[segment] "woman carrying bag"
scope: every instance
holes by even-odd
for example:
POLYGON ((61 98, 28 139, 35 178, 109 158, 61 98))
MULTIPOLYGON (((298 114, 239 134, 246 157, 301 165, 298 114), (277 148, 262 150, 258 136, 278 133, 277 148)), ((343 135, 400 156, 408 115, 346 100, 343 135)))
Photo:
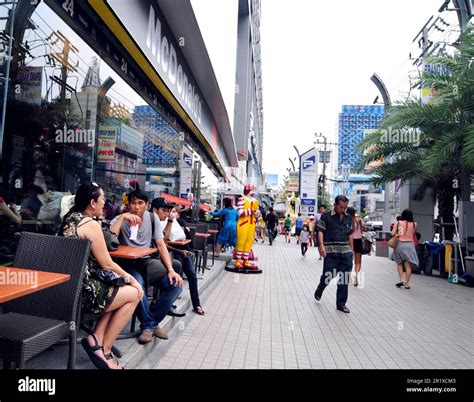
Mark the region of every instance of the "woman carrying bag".
POLYGON ((411 267, 413 263, 418 266, 419 262, 415 247, 415 242, 414 242, 417 224, 413 219, 413 212, 406 208, 402 213, 399 221, 394 226, 391 235, 397 239, 396 244, 394 248, 393 257, 397 264, 400 282, 395 285, 400 288, 410 289, 410 280, 412 271, 411 267), (405 264, 405 281, 403 281, 403 268, 405 264))

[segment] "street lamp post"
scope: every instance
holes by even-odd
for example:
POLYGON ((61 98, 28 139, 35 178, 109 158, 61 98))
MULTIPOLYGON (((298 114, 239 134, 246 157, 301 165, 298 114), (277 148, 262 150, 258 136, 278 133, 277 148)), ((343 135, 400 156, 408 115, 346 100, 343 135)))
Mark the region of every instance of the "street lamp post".
POLYGON ((293 145, 293 147, 295 150, 298 156, 298 193, 300 196, 301 190, 301 156, 299 152, 299 151, 295 145, 293 145))
POLYGON ((295 166, 293 160, 292 161, 290 157, 289 160, 292 166, 294 172, 295 170, 296 172, 295 166))

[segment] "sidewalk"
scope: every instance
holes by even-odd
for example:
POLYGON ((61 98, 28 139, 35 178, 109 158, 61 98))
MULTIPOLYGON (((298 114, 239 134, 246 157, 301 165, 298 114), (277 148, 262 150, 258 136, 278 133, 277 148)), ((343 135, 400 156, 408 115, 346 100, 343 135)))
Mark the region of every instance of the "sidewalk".
POLYGON ((188 316, 175 330, 180 333, 170 341, 160 343, 137 368, 181 369, 185 368, 314 369, 446 369, 474 367, 473 343, 474 301, 474 289, 448 283, 446 279, 413 274, 410 290, 395 288, 398 277, 395 263, 385 258, 371 256, 363 257, 364 286, 357 288, 350 284, 347 306, 352 310, 349 315, 335 310, 335 284, 328 285, 320 302, 316 302, 313 295, 322 271, 322 261, 318 261, 316 249, 310 248, 305 259, 301 258, 300 249, 293 237, 291 245, 284 243, 284 237, 279 235, 272 246, 256 244, 254 250, 264 271, 262 275, 241 275, 223 271, 208 291, 204 305, 206 316, 188 316))
MULTIPOLYGON (((171 340, 161 340, 155 337, 151 343, 144 345, 139 344, 136 337, 125 339, 120 339, 115 342, 115 346, 119 348, 123 355, 120 361, 128 369, 136 368, 147 356, 156 354, 155 349, 162 343, 172 342, 174 337, 180 333, 173 329, 175 326, 179 326, 182 320, 192 316, 197 316, 192 312, 192 308, 189 291, 188 283, 185 279, 183 290, 180 299, 176 300, 177 312, 186 312, 186 317, 182 318, 166 316, 164 320, 159 324, 168 334, 171 340)), ((59 345, 54 347, 53 351, 46 351, 36 356, 26 363, 26 369, 64 369, 67 367, 68 351, 68 345, 59 345)), ((206 270, 204 274, 198 273, 198 284, 201 301, 205 300, 206 289, 210 287, 219 277, 224 270, 226 259, 230 259, 230 255, 227 256, 223 255, 221 259, 216 259, 214 265, 210 270, 206 270)), ((81 345, 78 342, 77 347, 76 369, 96 369, 92 363, 81 345)), ((122 332, 127 333, 130 329, 130 321, 122 332)), ((83 337, 86 333, 80 329, 78 337, 83 337)), ((135 331, 139 331, 139 321, 137 320, 135 331)), ((209 264, 212 262, 209 257, 209 264)))

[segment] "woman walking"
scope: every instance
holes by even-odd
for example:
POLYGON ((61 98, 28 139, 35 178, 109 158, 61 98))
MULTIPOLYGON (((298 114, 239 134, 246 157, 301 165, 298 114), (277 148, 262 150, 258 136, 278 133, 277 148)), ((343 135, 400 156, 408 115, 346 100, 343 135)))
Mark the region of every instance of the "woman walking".
POLYGON ((222 228, 217 238, 216 257, 219 256, 223 246, 228 247, 236 247, 236 229, 238 217, 238 214, 236 209, 232 207, 231 199, 225 197, 224 202, 224 207, 221 211, 209 213, 214 217, 220 216, 224 216, 224 223, 222 228))
POLYGON ((300 233, 301 250, 302 254, 302 258, 305 258, 306 253, 308 249, 308 245, 310 237, 309 225, 308 224, 304 224, 302 229, 300 233))
POLYGON ((391 234, 397 237, 398 241, 393 253, 393 257, 397 264, 400 282, 395 285, 400 288, 410 289, 410 280, 412 271, 411 266, 413 264, 418 265, 419 263, 414 241, 417 225, 413 218, 413 212, 406 208, 402 213, 399 221, 395 224, 391 234), (403 269, 405 265, 405 281, 403 281, 403 269))
POLYGON ((355 273, 354 286, 358 286, 360 283, 360 278, 359 274, 361 270, 362 250, 363 245, 362 238, 362 233, 363 229, 362 225, 362 221, 359 215, 357 215, 355 209, 351 207, 347 208, 347 212, 352 218, 352 224, 354 229, 353 233, 354 257, 355 273))

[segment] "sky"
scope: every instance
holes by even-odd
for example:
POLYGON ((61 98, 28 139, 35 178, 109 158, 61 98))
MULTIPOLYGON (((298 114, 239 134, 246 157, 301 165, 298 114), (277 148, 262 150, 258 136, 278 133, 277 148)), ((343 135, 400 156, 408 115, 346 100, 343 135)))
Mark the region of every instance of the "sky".
MULTIPOLYGON (((262 0, 261 31, 264 124, 264 141, 263 164, 264 172, 283 175, 290 166, 289 157, 293 159, 296 155, 293 145, 302 153, 314 146, 314 133, 322 133, 328 137, 328 141, 337 142, 337 118, 343 104, 371 104, 379 93, 370 78, 375 71, 385 83, 393 101, 407 98, 409 84, 408 75, 414 69, 408 53, 419 54, 418 44, 411 42, 431 16, 437 14, 443 0, 357 0, 324 1, 320 0, 262 0)), ((233 94, 235 78, 235 46, 228 45, 236 40, 236 10, 237 0, 193 0, 192 2, 228 111, 233 109, 233 94)), ((447 21, 456 21, 455 12, 446 12, 441 15, 447 21)))
MULTIPOLYGON (((324 1, 320 0, 262 0, 261 33, 264 124, 263 168, 265 173, 283 175, 290 166, 288 159, 297 157, 293 145, 302 153, 314 146, 314 133, 324 133, 330 142, 337 142, 337 118, 343 104, 371 104, 379 93, 370 78, 375 71, 385 83, 393 102, 407 98, 409 86, 409 75, 416 73, 408 54, 418 55, 420 51, 413 39, 432 15, 436 16, 443 0, 357 0, 324 1)), ((234 105, 237 17, 238 0, 191 0, 192 5, 216 75, 232 126, 234 105)), ((58 27, 80 49, 79 56, 82 76, 95 53, 47 7, 41 3, 32 19, 45 30, 44 37, 58 27)), ((121 102, 132 110, 134 105, 144 104, 143 100, 120 79, 106 64, 101 62, 101 78, 111 75, 117 81, 108 94, 116 102, 121 102)), ((455 28, 456 16, 454 12, 444 12, 441 16, 455 28)), ((80 75, 76 80, 69 81, 69 85, 80 87, 83 79, 80 75)), ((434 32, 443 38, 446 33, 434 32)), ((205 174, 209 179, 211 174, 205 169, 205 174)))

